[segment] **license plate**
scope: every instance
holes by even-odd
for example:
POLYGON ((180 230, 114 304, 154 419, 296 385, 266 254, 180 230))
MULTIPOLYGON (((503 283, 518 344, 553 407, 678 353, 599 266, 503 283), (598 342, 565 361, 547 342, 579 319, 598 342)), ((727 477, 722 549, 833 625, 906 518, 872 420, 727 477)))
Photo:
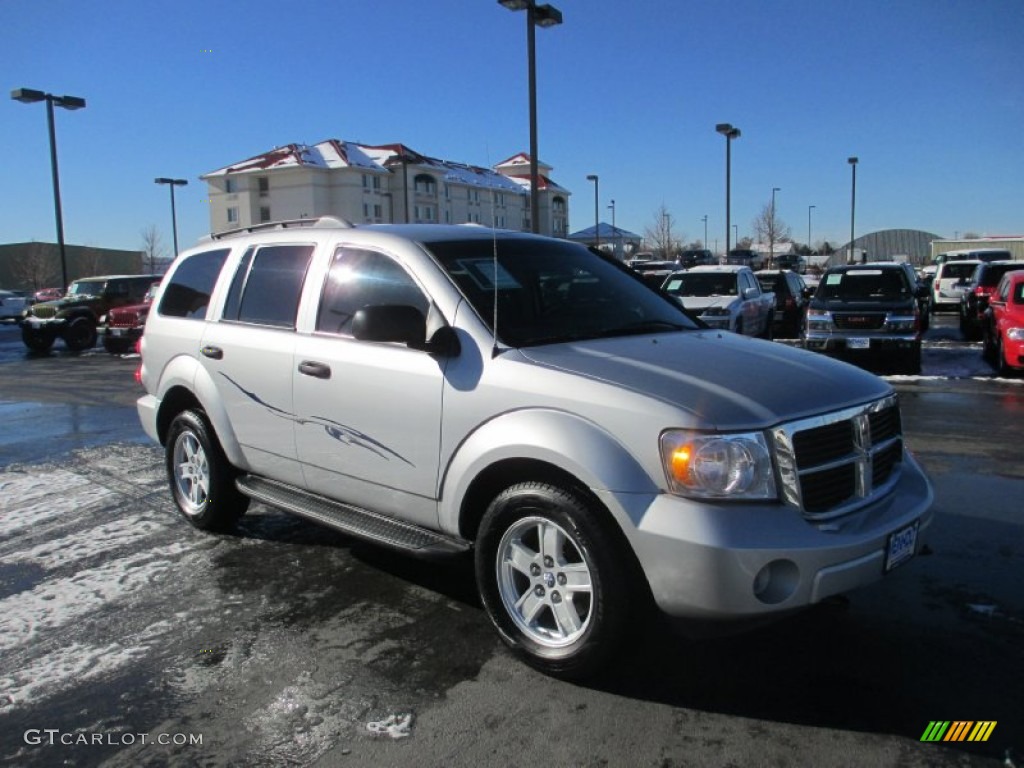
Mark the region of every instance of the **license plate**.
POLYGON ((849 338, 847 341, 847 347, 850 349, 870 349, 870 338, 857 338, 849 338))
POLYGON ((913 557, 916 551, 916 543, 919 525, 919 520, 889 535, 886 549, 885 572, 890 571, 913 557))
POLYGON ((112 328, 114 329, 110 329, 110 334, 113 336, 121 336, 122 334, 122 329, 118 328, 112 328))

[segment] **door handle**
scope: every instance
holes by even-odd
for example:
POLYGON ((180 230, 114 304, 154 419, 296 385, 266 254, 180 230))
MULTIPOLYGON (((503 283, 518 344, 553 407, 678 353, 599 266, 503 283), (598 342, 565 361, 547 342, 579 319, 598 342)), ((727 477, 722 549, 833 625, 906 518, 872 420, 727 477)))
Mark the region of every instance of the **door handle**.
POLYGON ((223 359, 223 351, 221 348, 214 346, 205 346, 200 349, 201 354, 211 359, 218 360, 223 359))
POLYGON ((329 365, 319 362, 306 360, 301 362, 298 367, 300 373, 317 378, 324 379, 331 379, 331 369, 329 365))

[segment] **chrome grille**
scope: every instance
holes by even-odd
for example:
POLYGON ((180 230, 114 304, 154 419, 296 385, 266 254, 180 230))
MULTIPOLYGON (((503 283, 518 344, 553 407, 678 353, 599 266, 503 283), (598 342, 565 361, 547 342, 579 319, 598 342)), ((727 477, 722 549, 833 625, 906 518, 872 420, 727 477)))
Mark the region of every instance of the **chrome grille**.
POLYGON ((845 330, 877 330, 882 328, 885 323, 885 313, 868 313, 846 314, 833 313, 834 323, 837 328, 845 330))
POLYGON ((783 499, 786 503, 799 508, 810 518, 825 519, 843 514, 886 492, 896 480, 903 453, 900 413, 896 396, 892 395, 867 405, 791 423, 772 430, 772 439, 780 474, 783 499))
POLYGON ((32 315, 40 319, 52 319, 56 314, 56 309, 52 306, 39 305, 34 307, 31 312, 32 315))

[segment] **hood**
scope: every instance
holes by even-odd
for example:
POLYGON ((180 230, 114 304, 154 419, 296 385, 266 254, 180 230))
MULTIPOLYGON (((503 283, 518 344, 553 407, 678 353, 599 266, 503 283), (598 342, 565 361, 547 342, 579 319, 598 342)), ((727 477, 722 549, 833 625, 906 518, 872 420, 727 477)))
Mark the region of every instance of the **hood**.
POLYGON ((739 298, 735 296, 709 296, 705 297, 695 296, 677 296, 676 299, 681 302, 686 309, 695 312, 699 313, 711 307, 716 307, 727 308, 739 298))
POLYGON ((812 352, 720 331, 704 330, 523 348, 520 353, 532 363, 616 385, 692 412, 699 426, 721 430, 763 429, 783 422, 861 404, 892 393, 892 388, 881 378, 855 367, 812 352))
POLYGON ((73 308, 93 305, 100 301, 99 297, 94 296, 92 297, 70 297, 44 302, 38 302, 32 306, 33 311, 44 308, 52 309, 54 313, 73 308))

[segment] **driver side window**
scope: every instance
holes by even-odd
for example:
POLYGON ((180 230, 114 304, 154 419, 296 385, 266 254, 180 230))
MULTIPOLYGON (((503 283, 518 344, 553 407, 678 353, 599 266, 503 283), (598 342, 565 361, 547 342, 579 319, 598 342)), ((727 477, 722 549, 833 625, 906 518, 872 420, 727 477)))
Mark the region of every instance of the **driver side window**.
POLYGON ((381 253, 340 246, 334 254, 322 294, 316 325, 316 332, 350 335, 352 318, 358 310, 369 306, 392 305, 414 306, 426 316, 429 306, 428 299, 408 274, 395 260, 381 253))

